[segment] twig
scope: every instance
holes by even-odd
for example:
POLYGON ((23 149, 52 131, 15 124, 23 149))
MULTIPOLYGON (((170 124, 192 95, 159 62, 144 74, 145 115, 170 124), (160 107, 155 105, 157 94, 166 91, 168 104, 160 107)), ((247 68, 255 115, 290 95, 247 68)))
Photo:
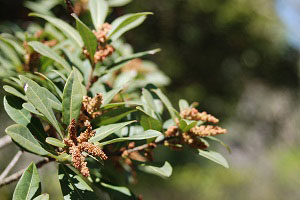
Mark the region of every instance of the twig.
POLYGON ((94 68, 93 66, 89 75, 88 82, 86 86, 86 89, 88 92, 91 87, 92 86, 94 77, 93 78, 94 68))
POLYGON ((70 0, 65 0, 65 2, 67 6, 67 8, 70 13, 70 14, 74 13, 74 10, 72 4, 70 0))
POLYGON ((12 141, 10 137, 10 136, 7 135, 1 138, 0 139, 0 149, 11 143, 12 141))
MULTIPOLYGON (((19 180, 25 170, 26 169, 23 169, 9 176, 2 181, 0 183, 0 188, 15 181, 19 180)), ((44 159, 36 163, 36 167, 39 168, 40 168, 46 164, 52 161, 53 161, 48 158, 44 158, 44 159)))
POLYGON ((0 181, 2 181, 8 174, 11 170, 16 164, 20 158, 23 152, 22 151, 18 151, 15 155, 11 161, 7 166, 0 176, 0 181))

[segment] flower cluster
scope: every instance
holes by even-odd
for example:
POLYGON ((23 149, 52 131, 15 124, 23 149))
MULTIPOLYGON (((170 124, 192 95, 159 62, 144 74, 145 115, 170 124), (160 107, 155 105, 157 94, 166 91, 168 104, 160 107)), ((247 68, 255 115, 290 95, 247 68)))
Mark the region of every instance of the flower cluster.
MULTIPOLYGON (((227 130, 218 126, 208 125, 204 125, 196 126, 187 131, 183 132, 179 129, 179 119, 177 119, 177 126, 171 126, 166 130, 165 135, 169 140, 164 141, 164 145, 172 148, 173 149, 181 149, 183 144, 187 144, 192 148, 200 149, 204 149, 208 147, 202 138, 209 136, 215 136, 221 134, 225 134, 227 130)), ((179 115, 184 119, 197 121, 214 123, 215 124, 219 122, 217 118, 205 112, 200 112, 195 108, 190 108, 183 110, 179 115)))
POLYGON ((111 29, 111 25, 108 23, 104 23, 102 26, 98 27, 98 30, 93 30, 93 32, 97 38, 98 44, 97 50, 94 56, 94 62, 96 63, 100 61, 102 61, 113 53, 115 50, 113 46, 109 44, 107 44, 107 35, 110 29, 111 29))
POLYGON ((85 159, 87 155, 85 155, 81 152, 85 152, 91 155, 100 157, 102 160, 106 160, 107 158, 106 154, 103 152, 101 148, 87 141, 96 133, 92 129, 92 127, 89 121, 86 121, 85 124, 86 130, 80 133, 80 134, 77 138, 77 130, 76 123, 75 119, 73 119, 70 124, 68 128, 68 138, 64 138, 64 142, 67 147, 66 150, 71 154, 72 158, 72 163, 75 168, 79 170, 81 174, 87 177, 90 175, 89 169, 88 169, 86 160, 85 159))
POLYGON ((83 98, 81 110, 79 118, 79 126, 82 127, 87 120, 90 121, 95 118, 101 114, 100 107, 103 103, 103 97, 101 93, 99 93, 94 97, 92 98, 88 96, 84 96, 83 98))

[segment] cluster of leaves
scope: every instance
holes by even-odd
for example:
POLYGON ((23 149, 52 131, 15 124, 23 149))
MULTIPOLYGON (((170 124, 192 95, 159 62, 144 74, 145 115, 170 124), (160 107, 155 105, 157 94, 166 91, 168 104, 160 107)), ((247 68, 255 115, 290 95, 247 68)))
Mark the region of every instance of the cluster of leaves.
MULTIPOLYGON (((172 167, 167 161, 161 162, 154 162, 151 149, 167 140, 164 133, 169 127, 179 123, 180 131, 188 131, 200 123, 196 121, 181 119, 180 115, 159 88, 155 87, 167 85, 169 80, 154 64, 148 61, 141 60, 140 57, 157 53, 158 49, 133 54, 131 47, 120 38, 126 32, 140 25, 151 13, 147 12, 128 14, 115 19, 111 24, 111 28, 106 36, 107 42, 113 46, 115 51, 101 62, 95 62, 94 56, 99 44, 95 35, 91 29, 96 30, 103 25, 110 8, 111 2, 118 1, 89 0, 86 11, 91 17, 86 23, 82 22, 76 14, 72 13, 77 29, 60 19, 53 17, 49 9, 36 9, 48 0, 35 3, 26 3, 29 8, 39 10, 39 13, 31 13, 30 16, 41 18, 46 21, 44 27, 31 23, 25 32, 17 27, 12 27, 12 34, 4 33, 0 34, 1 64, 1 77, 7 84, 3 89, 8 93, 4 98, 4 106, 7 113, 16 124, 8 127, 5 131, 21 149, 49 159, 58 163, 58 175, 64 199, 133 199, 137 198, 131 191, 122 185, 135 180, 135 169, 169 178, 172 172, 172 167), (72 166, 72 155, 66 149, 65 139, 69 137, 68 127, 74 118, 77 122, 82 112, 82 103, 84 96, 95 97, 99 92, 103 97, 99 115, 90 120, 95 135, 89 138, 88 142, 102 149, 109 158, 105 161, 84 152, 90 173, 89 177, 83 176, 77 169, 72 166), (164 107, 169 113, 170 119, 163 119, 164 107)), ((36 166, 32 163, 25 171, 16 187, 13 199, 50 199, 47 194, 40 195, 40 181, 36 166)), ((198 154, 214 161, 228 168, 226 160, 218 153, 211 151, 198 149, 198 154)), ((181 111, 192 107, 185 100, 181 100, 179 106, 181 111)), ((77 129, 78 133, 85 130, 80 125, 77 129)), ((223 143, 215 137, 206 138, 223 143)))

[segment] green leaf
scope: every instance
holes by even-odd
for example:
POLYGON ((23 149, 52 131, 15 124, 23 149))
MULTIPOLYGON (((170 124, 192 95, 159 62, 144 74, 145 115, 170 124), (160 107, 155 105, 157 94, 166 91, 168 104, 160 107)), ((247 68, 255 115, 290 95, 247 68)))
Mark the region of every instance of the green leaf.
POLYGON ((167 97, 162 93, 160 89, 154 89, 151 91, 155 92, 162 101, 164 105, 165 105, 171 116, 175 123, 175 121, 176 116, 174 110, 174 109, 171 103, 167 97))
POLYGON ((180 112, 181 112, 186 109, 189 108, 189 105, 187 101, 183 99, 181 99, 179 100, 179 104, 180 112))
POLYGON ((93 190, 82 178, 69 168, 63 165, 64 164, 59 164, 58 176, 63 195, 65 200, 69 200, 74 199, 79 200, 96 199, 94 200, 99 199, 96 195, 93 190))
POLYGON ((154 100, 151 94, 148 90, 143 88, 142 90, 142 94, 147 104, 153 111, 157 112, 157 110, 156 106, 154 102, 154 100))
POLYGON ((204 157, 216 163, 221 165, 226 168, 229 168, 229 166, 225 158, 219 153, 212 151, 208 151, 200 150, 199 148, 199 155, 204 157))
POLYGON ((4 42, 0 40, 0 48, 2 51, 2 52, 5 56, 5 58, 9 59, 13 64, 13 65, 17 67, 20 66, 21 66, 21 62, 17 54, 13 48, 11 46, 4 42))
POLYGON ((117 40, 121 35, 130 30, 140 25, 146 19, 146 15, 152 14, 154 13, 148 12, 142 12, 140 13, 128 14, 118 18, 112 22, 112 27, 109 33, 108 34, 108 38, 112 40, 113 41, 117 40))
POLYGON ((173 171, 172 167, 167 161, 163 163, 151 163, 141 164, 139 167, 139 169, 145 172, 153 174, 164 178, 169 177, 172 175, 172 171, 173 171))
POLYGON ((72 71, 71 70, 71 66, 66 62, 66 60, 56 53, 54 50, 40 42, 34 41, 30 42, 28 42, 28 46, 29 44, 34 50, 42 55, 55 61, 64 67, 64 69, 68 72, 72 71))
POLYGON ((13 200, 30 200, 38 193, 40 186, 40 181, 38 172, 36 167, 34 163, 31 163, 24 172, 17 185, 13 194, 13 200))
POLYGON ((55 128, 61 136, 62 138, 62 132, 53 112, 48 100, 48 96, 42 88, 35 82, 31 80, 24 76, 20 75, 20 79, 23 84, 27 87, 25 92, 30 102, 37 110, 43 114, 46 118, 55 128))
POLYGON ((46 140, 47 143, 52 145, 58 147, 64 148, 65 146, 65 144, 61 141, 55 138, 51 137, 47 137, 46 140))
POLYGON ((47 88, 41 87, 41 90, 45 91, 44 92, 44 93, 48 99, 48 101, 51 107, 56 110, 58 111, 62 111, 62 103, 58 100, 56 96, 50 92, 47 88))
POLYGON ((225 147, 230 154, 231 152, 231 150, 229 146, 219 139, 215 137, 211 136, 206 136, 208 137, 204 137, 209 139, 215 141, 219 143, 225 147))
POLYGON ((129 55, 116 58, 113 64, 108 67, 111 68, 117 66, 119 68, 123 67, 124 66, 120 64, 124 64, 129 61, 134 59, 142 57, 148 55, 152 55, 156 54, 156 53, 161 51, 161 49, 152 49, 154 50, 150 50, 146 51, 133 54, 129 55))
POLYGON ((51 88, 52 91, 61 99, 62 99, 62 93, 60 89, 53 83, 53 81, 48 78, 48 77, 41 73, 37 72, 34 72, 44 78, 49 84, 51 88))
POLYGON ((179 126, 182 131, 184 132, 188 131, 192 128, 197 125, 198 122, 197 121, 182 119, 179 121, 179 126))
POLYGON ((106 1, 104 0, 89 0, 89 4, 88 4, 94 26, 97 31, 105 21, 105 19, 107 15, 108 11, 108 5, 106 1))
POLYGON ((142 102, 138 101, 127 101, 125 102, 111 103, 104 105, 106 106, 101 107, 105 110, 112 108, 118 107, 126 105, 131 106, 143 106, 142 102))
POLYGON ((36 115, 44 117, 43 116, 43 115, 35 109, 35 108, 31 103, 25 102, 27 103, 23 103, 22 106, 24 109, 36 115))
POLYGON ((10 86, 6 85, 2 87, 5 89, 4 90, 9 93, 13 95, 23 99, 25 101, 27 101, 27 97, 20 92, 14 88, 10 86))
POLYGON ((122 87, 121 87, 111 90, 103 95, 103 102, 102 107, 103 107, 109 103, 110 103, 112 99, 113 99, 115 95, 119 93, 122 89, 122 87))
POLYGON ((162 135, 162 133, 154 130, 148 130, 140 134, 136 134, 129 137, 125 137, 113 139, 113 140, 106 141, 102 143, 99 143, 100 146, 102 146, 114 143, 126 141, 135 140, 141 140, 154 138, 158 137, 162 135))
POLYGON ((78 116, 79 116, 83 97, 85 93, 84 88, 81 82, 80 73, 75 67, 69 76, 64 89, 63 94, 63 100, 62 104, 63 110, 62 108, 63 121, 65 124, 69 124, 73 118, 74 119, 77 120, 78 116))
POLYGON ((35 153, 39 155, 47 155, 49 154, 39 143, 34 137, 31 133, 28 128, 27 129, 24 125, 16 124, 15 125, 9 126, 5 131, 13 140, 25 149, 31 152, 35 153))
POLYGON ((105 125, 107 126, 101 126, 100 128, 96 129, 95 128, 96 133, 94 137, 90 138, 89 142, 95 142, 100 141, 107 137, 113 133, 132 123, 137 121, 130 121, 126 122, 120 123, 105 125))
POLYGON ((129 114, 137 111, 135 108, 122 107, 122 108, 115 109, 111 109, 101 115, 93 120, 92 123, 92 125, 98 127, 104 125, 112 124, 117 122, 124 118, 125 117, 129 114))
POLYGON ((21 42, 19 42, 17 38, 12 35, 6 33, 2 33, 1 35, 0 33, 0 39, 9 44, 21 55, 24 55, 26 53, 23 46, 22 46, 21 42))
POLYGON ((123 194, 127 196, 132 196, 132 195, 129 189, 125 187, 120 186, 116 186, 101 182, 101 186, 107 189, 115 191, 123 194))
POLYGON ((42 18, 49 22, 56 27, 61 30, 64 34, 70 38, 72 38, 81 48, 85 45, 84 44, 80 35, 74 28, 62 20, 59 19, 54 17, 49 16, 36 13, 30 13, 29 16, 33 16, 42 18))
POLYGON ((49 194, 44 193, 46 194, 42 194, 33 199, 34 200, 49 200, 49 194))
POLYGON ((31 113, 21 107, 23 102, 19 99, 13 96, 5 96, 4 98, 4 102, 3 102, 5 110, 12 120, 19 124, 25 125, 26 126, 31 120, 31 113))
POLYGON ((108 3, 110 7, 118 7, 123 6, 131 2, 133 0, 109 0, 108 3))
POLYGON ((32 133, 33 131, 34 136, 38 138, 42 142, 45 138, 46 133, 45 133, 42 125, 38 119, 34 120, 31 115, 27 110, 22 107, 23 102, 19 99, 13 96, 5 96, 4 99, 4 106, 5 110, 12 120, 19 124, 23 125, 29 128, 32 133))
POLYGON ((140 111, 141 111, 140 114, 140 119, 139 121, 141 125, 144 129, 145 130, 153 129, 154 130, 161 131, 162 127, 162 122, 159 120, 154 118, 148 114, 143 110, 139 107, 136 108, 140 111))
POLYGON ((72 13, 71 15, 76 19, 76 27, 84 42, 84 46, 85 46, 90 55, 90 59, 93 64, 94 61, 94 55, 96 51, 97 47, 97 39, 93 32, 78 18, 76 14, 72 13))

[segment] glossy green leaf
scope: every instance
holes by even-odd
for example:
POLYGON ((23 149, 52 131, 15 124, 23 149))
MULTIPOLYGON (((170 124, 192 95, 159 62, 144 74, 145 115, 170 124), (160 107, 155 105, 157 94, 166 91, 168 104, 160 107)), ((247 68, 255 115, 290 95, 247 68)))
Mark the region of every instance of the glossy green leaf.
POLYGON ((17 143, 25 149, 31 152, 35 153, 39 155, 45 155, 49 154, 39 143, 34 137, 31 133, 28 128, 27 129, 24 125, 16 124, 11 126, 10 126, 5 130, 8 135, 17 143))
POLYGON ((125 187, 120 186, 116 186, 101 182, 101 186, 105 188, 113 191, 116 192, 120 193, 127 196, 132 196, 132 195, 129 189, 125 187))
POLYGON ((61 136, 62 138, 62 132, 53 112, 51 106, 47 97, 49 97, 48 96, 42 88, 35 82, 31 80, 24 76, 20 76, 20 79, 25 86, 26 92, 25 90, 26 95, 28 98, 30 103, 40 112, 45 116, 47 120, 51 123, 61 136))
POLYGON ((141 108, 137 107, 137 108, 140 112, 139 111, 140 117, 140 118, 139 122, 144 129, 145 130, 153 129, 154 130, 161 131, 162 127, 162 122, 159 120, 149 115, 143 110, 141 108))
POLYGON ((12 87, 7 85, 3 86, 4 90, 9 93, 13 95, 23 99, 25 101, 27 101, 27 97, 19 91, 12 87))
POLYGON ((154 102, 154 100, 151 94, 148 90, 143 88, 142 90, 142 94, 147 104, 153 111, 157 112, 157 110, 156 106, 154 102))
POLYGON ((131 2, 133 0, 109 0, 108 3, 110 7, 118 7, 123 6, 131 2))
POLYGON ((192 128, 197 125, 198 122, 197 121, 182 119, 180 120, 179 121, 179 125, 180 129, 184 132, 188 131, 192 128))
POLYGON ((89 0, 88 6, 91 13, 92 20, 94 25, 94 28, 97 30, 105 21, 106 15, 107 17, 108 9, 108 5, 106 1, 104 0, 89 0))
POLYGON ((58 147, 64 148, 65 146, 65 145, 62 141, 52 137, 47 137, 46 140, 47 143, 52 145, 58 147))
POLYGON ((36 13, 30 13, 29 16, 33 16, 42 18, 49 22, 53 25, 59 29, 66 35, 70 38, 71 38, 81 47, 85 46, 84 45, 82 38, 81 38, 79 33, 73 27, 62 20, 61 19, 49 16, 36 13))
POLYGON ((70 14, 76 19, 76 27, 84 42, 84 45, 88 52, 89 52, 90 56, 90 59, 93 63, 94 61, 94 55, 96 51, 97 47, 97 39, 93 32, 78 18, 76 14, 72 13, 74 14, 70 14))
POLYGON ((139 169, 145 172, 153 174, 164 178, 169 177, 172 175, 172 171, 173 171, 172 167, 167 161, 163 163, 151 163, 141 164, 139 167, 139 169))
POLYGON ((116 58, 113 64, 109 66, 109 68, 116 67, 114 66, 119 66, 120 69, 123 65, 120 64, 124 64, 129 61, 134 59, 144 57, 142 56, 152 55, 156 54, 156 53, 161 51, 161 49, 152 49, 154 50, 150 50, 146 51, 133 54, 125 56, 123 56, 116 58))
POLYGON ((138 101, 127 101, 125 102, 111 103, 104 105, 106 106, 101 107, 105 110, 118 107, 125 106, 125 105, 132 106, 143 106, 142 102, 138 101))
POLYGON ((44 44, 40 42, 34 41, 30 42, 28 42, 28 46, 29 44, 34 50, 42 55, 51 59, 60 64, 66 71, 70 72, 71 70, 71 66, 67 63, 65 59, 63 58, 52 49, 44 44))
POLYGON ((62 104, 63 110, 62 108, 63 121, 65 124, 69 124, 73 118, 74 119, 77 120, 78 116, 79 116, 83 97, 85 93, 84 88, 81 82, 80 73, 77 69, 74 68, 74 69, 69 76, 64 89, 63 94, 63 100, 62 104))
POLYGON ((212 136, 207 136, 209 137, 204 137, 209 139, 215 141, 219 143, 226 148, 229 153, 231 153, 231 151, 230 147, 221 140, 217 138, 212 136))
POLYGON ((115 109, 111 109, 101 115, 93 120, 92 123, 93 126, 98 127, 104 125, 112 124, 117 122, 124 118, 125 117, 129 114, 137 111, 135 108, 122 107, 122 108, 115 109))
POLYGON ((13 200, 31 200, 39 191, 40 185, 40 181, 38 172, 36 167, 34 163, 31 163, 24 172, 17 185, 13 194, 13 200))
POLYGON ((49 200, 49 194, 44 193, 46 194, 42 194, 33 199, 34 200, 49 200))
POLYGON ((34 106, 30 103, 26 102, 27 103, 23 103, 22 106, 24 109, 34 114, 39 116, 43 116, 40 112, 36 110, 34 106))
POLYGON ((31 115, 30 112, 29 112, 23 108, 22 109, 22 104, 23 102, 19 99, 13 96, 6 96, 5 95, 3 104, 5 109, 5 110, 12 120, 19 124, 25 125, 25 126, 30 123, 31 119, 31 115))
POLYGON ((199 150, 199 155, 204 157, 216 163, 221 165, 226 168, 229 168, 228 162, 226 160, 221 154, 213 151, 209 151, 199 150))
POLYGON ((66 166, 62 164, 59 164, 58 176, 63 195, 65 200, 69 200, 73 199, 80 200, 95 199, 95 200, 100 198, 98 197, 97 197, 96 193, 94 193, 92 188, 78 175, 76 173, 66 166))
POLYGON ((120 123, 105 125, 107 126, 101 126, 100 128, 96 129, 95 128, 96 133, 94 137, 90 138, 89 142, 95 142, 100 141, 107 137, 113 133, 132 123, 136 121, 129 121, 127 122, 120 123))
POLYGON ((103 102, 102 106, 104 106, 111 102, 111 101, 114 97, 115 96, 122 90, 122 87, 118 87, 120 88, 113 89, 103 95, 103 102))
POLYGON ((141 13, 127 14, 122 16, 118 18, 112 22, 112 27, 107 37, 113 41, 114 41, 120 37, 121 35, 130 30, 138 26, 143 23, 143 22, 146 18, 147 15, 152 14, 151 12, 143 12, 141 13))
POLYGON ((62 99, 62 93, 60 89, 53 83, 53 81, 48 78, 48 77, 41 73, 37 72, 34 72, 44 78, 49 84, 51 88, 52 91, 55 92, 56 95, 61 99, 62 99))
POLYGON ((186 109, 189 108, 189 105, 187 101, 183 99, 181 99, 179 100, 179 104, 180 112, 181 112, 186 109))
POLYGON ((98 144, 101 146, 102 146, 114 143, 126 141, 135 140, 141 140, 154 138, 158 137, 162 135, 162 133, 154 130, 148 130, 144 132, 139 134, 133 135, 129 137, 126 137, 118 138, 101 143, 98 144))
POLYGON ((174 109, 171 103, 167 97, 162 93, 160 89, 154 89, 151 91, 155 92, 162 101, 164 105, 165 105, 171 116, 174 121, 175 121, 176 116, 174 110, 174 109))

